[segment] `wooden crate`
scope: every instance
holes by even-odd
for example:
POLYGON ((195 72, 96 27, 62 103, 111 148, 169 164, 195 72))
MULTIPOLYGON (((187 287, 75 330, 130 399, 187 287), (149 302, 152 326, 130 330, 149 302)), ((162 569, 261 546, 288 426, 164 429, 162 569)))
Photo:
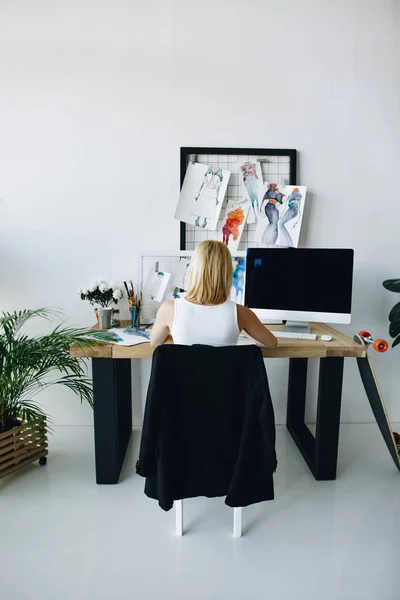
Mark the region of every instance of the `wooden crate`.
POLYGON ((28 464, 40 459, 48 454, 47 430, 45 420, 42 420, 30 425, 24 424, 19 425, 8 431, 0 434, 0 478, 1 478, 23 467, 28 464))

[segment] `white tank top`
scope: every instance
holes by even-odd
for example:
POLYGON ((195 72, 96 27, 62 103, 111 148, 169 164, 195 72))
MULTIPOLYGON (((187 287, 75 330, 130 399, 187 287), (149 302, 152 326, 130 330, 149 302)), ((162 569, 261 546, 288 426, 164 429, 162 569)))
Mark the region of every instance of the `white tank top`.
POLYGON ((175 344, 189 345, 198 344, 203 344, 215 346, 224 346, 237 345, 239 334, 239 330, 237 316, 237 306, 235 302, 228 300, 222 304, 211 306, 200 305, 189 302, 185 298, 175 299, 174 314, 174 319, 171 331, 171 334, 175 344))

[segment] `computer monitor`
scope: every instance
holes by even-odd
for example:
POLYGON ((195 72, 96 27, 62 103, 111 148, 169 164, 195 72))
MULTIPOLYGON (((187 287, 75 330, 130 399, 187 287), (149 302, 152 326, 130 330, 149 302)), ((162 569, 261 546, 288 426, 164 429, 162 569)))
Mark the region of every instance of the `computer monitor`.
POLYGON ((354 251, 350 249, 251 248, 247 250, 245 296, 245 305, 253 310, 261 320, 283 320, 301 322, 351 323, 351 313, 353 262, 354 251))

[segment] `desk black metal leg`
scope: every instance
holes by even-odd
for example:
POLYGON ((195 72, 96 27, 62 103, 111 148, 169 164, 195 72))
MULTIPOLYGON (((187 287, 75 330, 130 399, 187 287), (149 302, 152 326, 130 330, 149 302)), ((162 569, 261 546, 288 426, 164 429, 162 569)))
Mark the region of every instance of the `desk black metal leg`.
POLYGON ((317 411, 316 430, 315 439, 305 423, 305 412, 307 369, 307 359, 290 359, 287 416, 287 428, 313 474, 317 480, 331 480, 336 478, 336 473, 340 419, 341 399, 344 358, 325 358, 320 360, 320 366, 317 411))
POLYGON ((325 358, 320 360, 320 366, 317 410, 315 444, 315 462, 314 475, 317 480, 332 480, 336 478, 338 448, 343 375, 344 358, 331 358, 325 358))
POLYGON ((290 359, 289 368, 288 402, 287 407, 287 418, 286 422, 287 428, 312 472, 314 472, 314 463, 315 441, 313 436, 305 423, 305 411, 306 393, 307 373, 308 359, 304 358, 290 359))
POLYGON ((132 430, 131 383, 131 368, 130 359, 110 359, 96 358, 92 360, 93 380, 94 414, 95 459, 96 467, 96 483, 101 484, 117 484, 132 430))

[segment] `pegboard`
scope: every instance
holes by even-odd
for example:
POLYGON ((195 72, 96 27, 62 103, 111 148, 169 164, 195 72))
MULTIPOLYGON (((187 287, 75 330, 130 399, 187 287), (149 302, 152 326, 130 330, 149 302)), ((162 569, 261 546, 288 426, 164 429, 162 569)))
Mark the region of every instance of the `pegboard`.
MULTIPOLYGON (((207 230, 197 226, 181 222, 180 237, 180 251, 193 251, 200 242, 207 239, 216 239, 222 241, 222 235, 221 228, 227 202, 231 200, 236 200, 242 196, 241 189, 241 180, 239 170, 240 165, 246 162, 259 161, 264 182, 275 183, 282 185, 294 185, 300 183, 296 181, 297 173, 296 150, 292 149, 287 150, 281 149, 217 148, 181 147, 181 186, 182 186, 188 163, 192 161, 231 171, 229 182, 220 215, 217 230, 207 230)), ((238 251, 244 251, 250 247, 267 247, 255 241, 255 234, 257 223, 245 224, 238 251)))

